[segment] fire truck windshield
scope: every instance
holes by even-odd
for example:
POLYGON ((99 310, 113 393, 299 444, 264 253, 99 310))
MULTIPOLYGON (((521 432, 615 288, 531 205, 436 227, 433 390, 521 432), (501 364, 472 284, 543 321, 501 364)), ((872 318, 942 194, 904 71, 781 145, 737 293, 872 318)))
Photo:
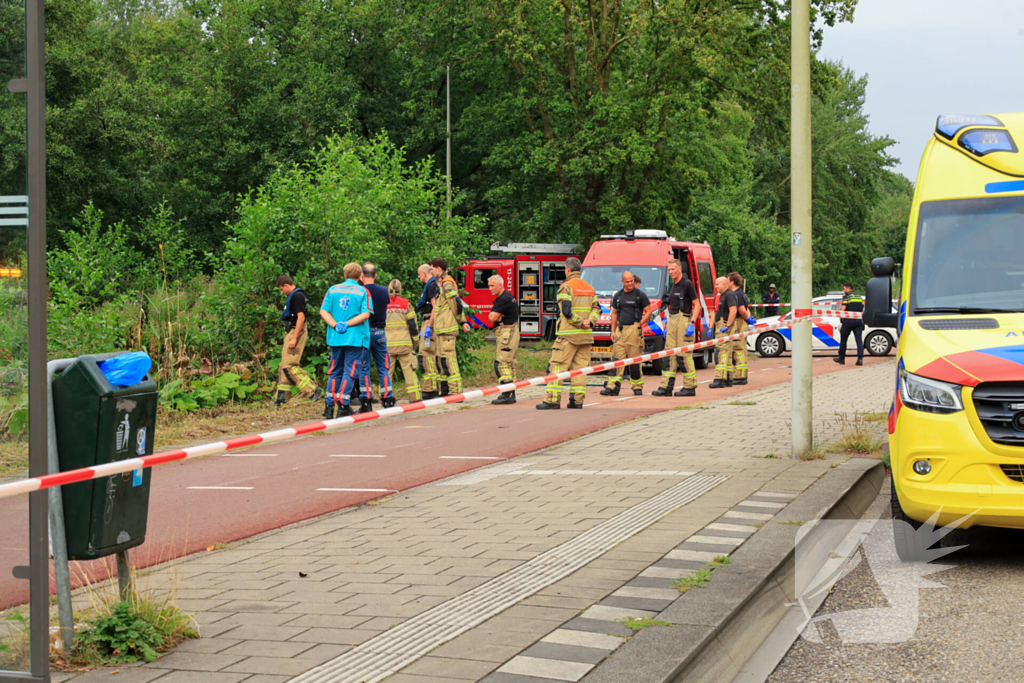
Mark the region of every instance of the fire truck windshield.
POLYGON ((624 266, 601 266, 583 267, 581 274, 581 278, 593 287, 598 296, 604 298, 609 297, 622 288, 622 273, 627 270, 641 280, 640 289, 645 292, 652 301, 661 298, 667 277, 666 267, 648 266, 638 266, 634 267, 624 266))

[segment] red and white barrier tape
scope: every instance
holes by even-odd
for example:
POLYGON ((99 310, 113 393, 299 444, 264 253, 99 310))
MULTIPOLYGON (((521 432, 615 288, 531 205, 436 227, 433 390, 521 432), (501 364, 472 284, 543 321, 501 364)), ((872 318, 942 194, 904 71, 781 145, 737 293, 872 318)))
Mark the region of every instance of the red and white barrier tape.
POLYGON ((350 425, 422 410, 431 407, 477 399, 499 393, 595 373, 703 349, 774 329, 792 326, 811 318, 804 317, 768 325, 764 324, 755 326, 748 331, 676 348, 549 375, 531 378, 471 391, 350 416, 292 427, 185 448, 32 478, 0 485, 0 499, 68 484, 105 477, 172 462, 218 454, 242 448, 284 440, 315 432, 332 431, 350 425))
POLYGON ((747 308, 759 307, 788 307, 793 304, 787 303, 775 303, 771 304, 755 303, 751 303, 747 304, 747 308))

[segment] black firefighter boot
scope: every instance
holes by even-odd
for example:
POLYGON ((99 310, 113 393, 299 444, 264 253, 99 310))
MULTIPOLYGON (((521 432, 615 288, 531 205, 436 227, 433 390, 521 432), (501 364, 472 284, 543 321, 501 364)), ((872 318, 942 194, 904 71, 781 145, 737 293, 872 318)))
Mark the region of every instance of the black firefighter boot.
POLYGON ((558 410, 562 407, 560 403, 550 403, 545 400, 540 403, 536 404, 536 410, 558 410))
POLYGON ((600 392, 600 395, 605 396, 618 396, 620 391, 621 384, 622 383, 618 382, 607 384, 600 392))
POLYGON ((639 396, 643 395, 643 389, 642 385, 640 386, 634 386, 633 388, 633 392, 634 396, 639 396))
POLYGON ((667 397, 672 395, 675 383, 675 379, 676 378, 672 377, 667 380, 667 385, 663 388, 660 387, 651 393, 654 396, 663 396, 667 397))
POLYGON ((373 411, 372 398, 360 398, 360 407, 357 413, 367 413, 373 411))
POLYGON ((712 389, 724 388, 731 387, 732 385, 731 381, 727 379, 723 379, 715 378, 712 383, 707 386, 712 389))
POLYGON ((325 408, 321 416, 325 419, 334 419, 334 410, 335 412, 334 404, 325 404, 325 408))
POLYGON ((396 406, 396 398, 392 395, 393 396, 384 397, 381 402, 383 408, 390 408, 396 406))
POLYGON ((449 385, 447 381, 440 381, 439 384, 439 388, 438 397, 444 397, 449 395, 449 385))
POLYGON ((282 390, 278 390, 276 395, 275 404, 276 407, 280 407, 284 405, 288 400, 290 392, 282 390))
POLYGON ((507 392, 502 392, 497 398, 492 401, 492 405, 509 405, 516 404, 515 391, 511 391, 507 392))
POLYGON ((578 403, 575 396, 570 396, 567 408, 572 409, 581 409, 584 407, 583 404, 584 399, 581 399, 578 403))
POLYGON ((695 388, 686 388, 684 387, 675 392, 673 396, 680 397, 696 396, 696 392, 695 388))
POLYGON ((337 412, 336 417, 339 418, 350 416, 354 413, 351 405, 342 405, 337 407, 337 412))

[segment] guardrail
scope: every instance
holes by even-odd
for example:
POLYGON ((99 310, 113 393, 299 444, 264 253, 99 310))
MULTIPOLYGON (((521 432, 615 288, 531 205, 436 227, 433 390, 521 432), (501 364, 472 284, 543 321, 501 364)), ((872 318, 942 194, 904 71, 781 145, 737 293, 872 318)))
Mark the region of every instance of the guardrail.
POLYGON ((576 376, 593 374, 631 365, 707 348, 771 330, 792 326, 798 323, 812 320, 811 314, 778 323, 755 325, 746 332, 729 335, 690 345, 608 362, 583 368, 488 387, 471 391, 350 416, 317 422, 180 449, 37 477, 0 485, 0 499, 74 483, 105 477, 172 462, 213 455, 251 446, 280 441, 315 432, 331 432, 353 424, 391 417, 432 407, 478 399, 507 391, 546 384, 552 381, 569 379, 576 376))

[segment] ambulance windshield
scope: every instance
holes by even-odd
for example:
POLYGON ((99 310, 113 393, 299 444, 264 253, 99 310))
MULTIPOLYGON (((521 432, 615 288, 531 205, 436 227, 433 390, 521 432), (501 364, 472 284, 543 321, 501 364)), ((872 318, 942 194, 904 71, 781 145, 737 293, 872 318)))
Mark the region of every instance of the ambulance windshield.
POLYGON ((584 267, 581 272, 581 278, 593 287, 598 297, 606 298, 611 296, 622 288, 622 273, 628 270, 641 280, 640 289, 645 292, 652 301, 661 298, 667 276, 665 267, 647 266, 598 266, 596 267, 584 267))
POLYGON ((999 312, 1024 312, 1024 196, 926 202, 921 205, 915 245, 914 263, 909 305, 911 315, 999 312))

